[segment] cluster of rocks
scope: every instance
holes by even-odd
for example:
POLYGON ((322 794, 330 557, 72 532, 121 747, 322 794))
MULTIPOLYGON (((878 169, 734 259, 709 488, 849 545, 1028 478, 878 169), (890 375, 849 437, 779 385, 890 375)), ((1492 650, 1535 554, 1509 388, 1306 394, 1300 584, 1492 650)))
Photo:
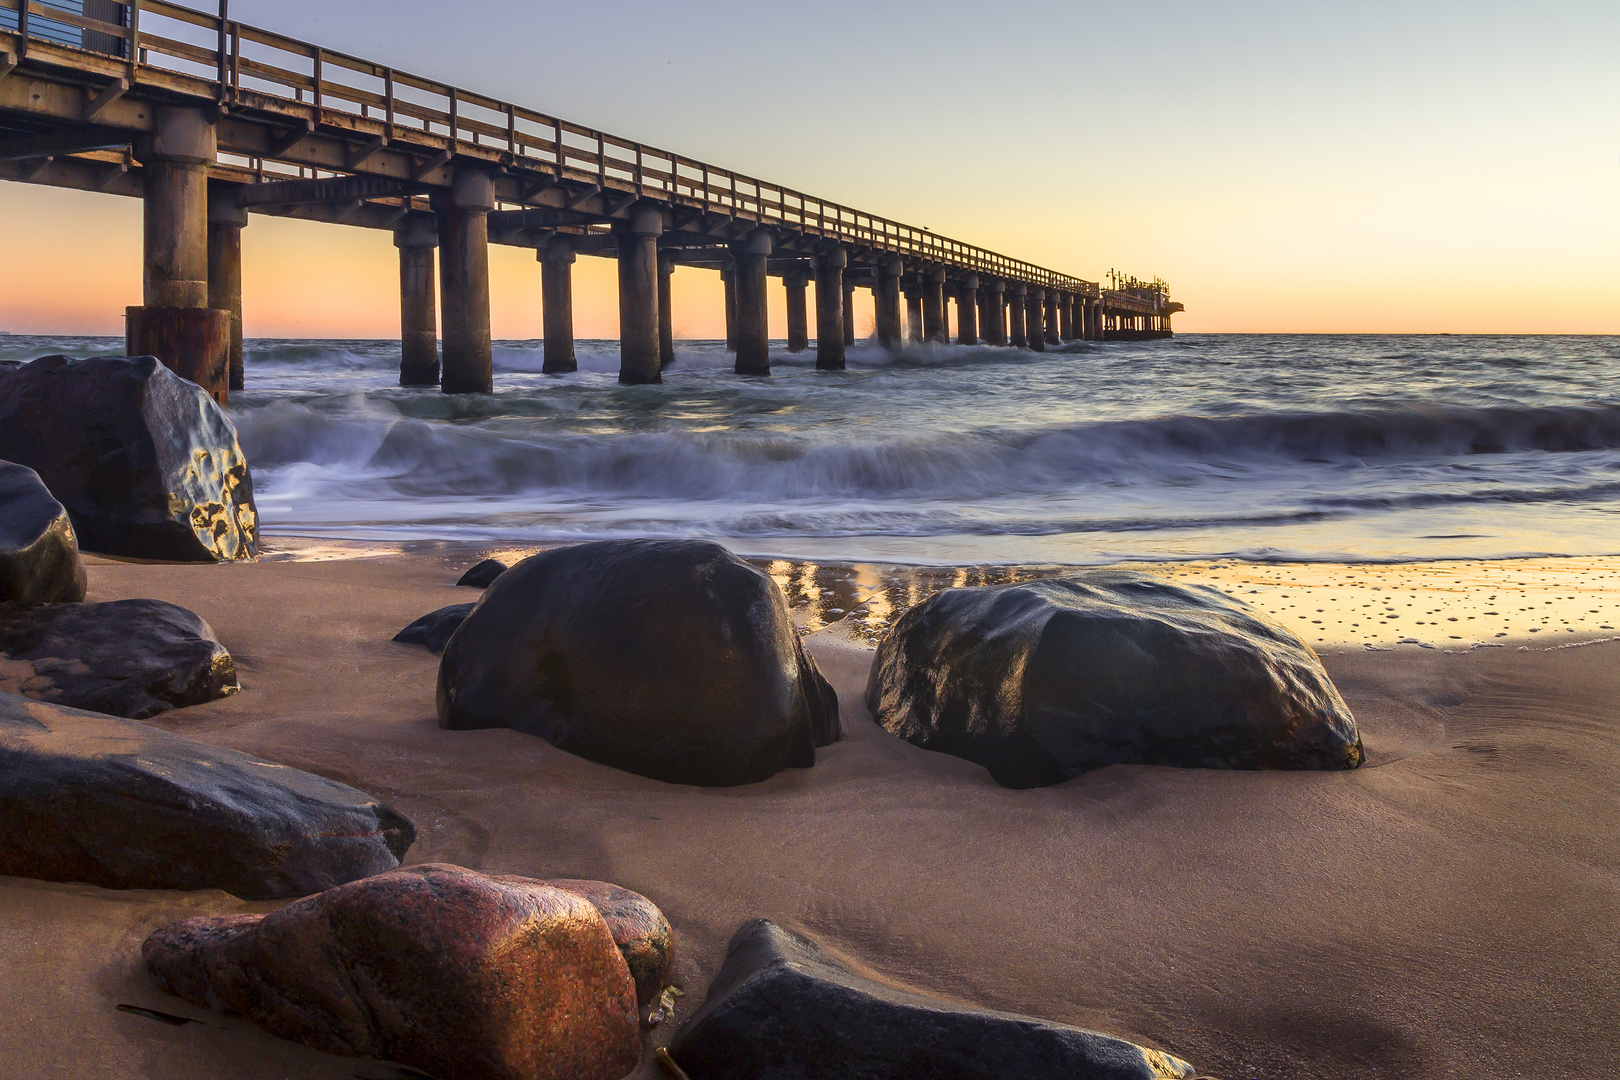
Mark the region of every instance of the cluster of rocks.
MULTIPOLYGON (((622 1077, 642 1059, 644 1011, 667 1012, 676 948, 671 924, 648 898, 608 882, 487 875, 443 864, 400 867, 416 829, 400 812, 345 784, 148 727, 138 720, 235 691, 234 661, 203 619, 154 599, 89 605, 80 550, 190 562, 253 558, 258 542, 250 473, 229 421, 208 395, 148 358, 81 361, 49 356, 0 375, 0 618, 0 873, 123 888, 221 889, 249 899, 298 899, 270 914, 194 918, 156 930, 142 946, 146 966, 166 991, 324 1050, 397 1062, 447 1080, 622 1077)), ((1357 725, 1311 649, 1294 636, 1223 593, 1120 571, 1089 571, 1021 585, 946 590, 903 614, 878 646, 865 696, 875 720, 900 739, 976 762, 1010 788, 1053 784, 1119 762, 1226 768, 1354 768, 1363 760, 1357 725)), ((592 543, 544 552, 511 567, 486 559, 460 578, 483 597, 433 611, 395 637, 439 653, 438 722, 449 730, 510 726, 596 762, 677 784, 741 785, 807 766, 841 735, 838 698, 800 641, 780 588, 762 571, 713 543, 639 540, 592 543)), ((667 1051, 691 1075, 784 1080, 812 1076, 1084 1077, 1105 1080, 1185 1080, 1194 1070, 1176 1057, 1103 1034, 947 1001, 858 975, 810 937, 758 919, 740 928, 702 1006, 667 1051)))

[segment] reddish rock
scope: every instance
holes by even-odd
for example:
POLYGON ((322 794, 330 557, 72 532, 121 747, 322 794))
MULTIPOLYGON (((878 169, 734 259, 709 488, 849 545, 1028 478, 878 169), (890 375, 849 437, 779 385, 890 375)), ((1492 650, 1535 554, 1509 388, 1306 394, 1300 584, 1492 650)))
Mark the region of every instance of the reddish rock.
MULTIPOLYGON (((643 1007, 651 1002, 669 981, 675 958, 675 941, 671 926, 657 906, 640 894, 613 884, 592 880, 556 879, 539 882, 581 896, 590 901, 603 916, 629 967, 636 984, 638 1000, 643 1007)), ((497 880, 524 881, 519 878, 497 880)))
POLYGON ((267 916, 195 917, 152 933, 141 949, 148 968, 165 989, 197 1005, 245 1017, 273 1033, 330 1052, 385 1060, 423 1070, 442 1080, 617 1080, 638 1065, 641 1048, 634 982, 604 918, 584 896, 539 881, 490 878, 456 866, 429 864, 384 873, 295 902, 267 916))

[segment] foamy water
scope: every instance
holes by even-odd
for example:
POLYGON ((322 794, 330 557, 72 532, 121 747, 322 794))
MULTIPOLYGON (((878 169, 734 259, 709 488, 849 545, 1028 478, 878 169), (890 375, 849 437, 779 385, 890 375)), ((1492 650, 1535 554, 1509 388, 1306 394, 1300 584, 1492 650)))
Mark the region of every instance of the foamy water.
MULTIPOLYGON (((775 353, 770 378, 737 377, 718 343, 681 343, 663 386, 619 387, 616 342, 580 343, 580 373, 543 377, 539 342, 498 343, 495 394, 465 397, 397 387, 397 343, 250 341, 246 389, 230 408, 251 463, 267 532, 361 539, 463 539, 530 543, 621 536, 708 536, 750 554, 945 564, 1092 563, 1131 559, 1247 558, 1365 560, 1620 553, 1620 339, 1551 337, 1183 336, 1165 342, 1078 344, 1044 354, 982 348, 917 347, 895 358, 868 344, 853 349, 848 372, 816 373, 812 354, 775 353)), ((0 358, 118 353, 116 340, 0 338, 0 358)))

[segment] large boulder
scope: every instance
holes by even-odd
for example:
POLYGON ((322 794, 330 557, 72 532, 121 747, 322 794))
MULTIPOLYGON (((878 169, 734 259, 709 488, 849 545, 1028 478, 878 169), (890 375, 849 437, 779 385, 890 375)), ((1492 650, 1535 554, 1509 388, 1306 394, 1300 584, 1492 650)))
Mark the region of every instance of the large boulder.
POLYGON ((134 719, 144 719, 166 711, 218 699, 239 690, 234 660, 203 619, 184 608, 158 600, 135 599, 102 603, 56 604, 33 608, 12 604, 0 605, 0 690, 54 703, 134 719))
POLYGON ((342 886, 263 915, 192 918, 161 929, 146 939, 141 954, 162 988, 200 1006, 244 1017, 273 1033, 333 1053, 385 1060, 425 1071, 440 1080, 617 1080, 636 1066, 641 1050, 634 984, 602 914, 584 897, 534 881, 492 879, 455 866, 426 863, 342 886))
POLYGON ((959 1080, 1179 1080, 1193 1076, 1193 1067, 1173 1056, 1114 1037, 1032 1017, 994 1011, 918 993, 857 975, 813 940, 761 919, 746 923, 731 940, 726 958, 701 1007, 668 1047, 678 1064, 692 1077, 724 1077, 728 1080, 809 1080, 826 1077, 879 1080, 944 1077, 959 1080))
MULTIPOLYGON (((643 1006, 651 1002, 670 981, 675 959, 675 940, 672 927, 657 906, 639 893, 605 882, 577 879, 553 879, 539 883, 574 893, 590 901, 604 917, 615 941, 626 961, 636 986, 638 1000, 643 1006)), ((526 879, 499 877, 500 881, 522 881, 526 879)))
POLYGON ((69 515, 31 468, 0 460, 0 601, 29 605, 82 601, 86 596, 87 578, 69 515))
POLYGON ((460 626, 475 605, 474 601, 443 607, 419 618, 397 633, 392 640, 399 643, 422 645, 437 655, 444 650, 451 636, 460 626))
POLYGON ((221 889, 247 899, 296 897, 395 868, 416 836, 410 821, 365 793, 328 779, 158 730, 135 722, 0 693, 0 874, 56 881, 77 881, 108 888, 221 889))
POLYGON ((0 457, 34 468, 54 497, 66 507, 83 550, 140 558, 201 562, 252 558, 257 551, 258 527, 249 469, 230 419, 202 388, 175 375, 153 357, 74 359, 51 355, 0 375, 0 457))
POLYGON ((1095 768, 1122 763, 1249 769, 1344 769, 1359 766, 1364 755, 1355 720, 1310 647, 1251 608, 1209 587, 1180 585, 1142 573, 1103 569, 1007 586, 947 589, 907 611, 881 640, 866 689, 868 704, 880 725, 908 742, 980 763, 1004 786, 1023 788, 1058 783, 1095 768))
POLYGON ((708 541, 597 541, 530 556, 497 578, 451 638, 441 661, 437 696, 440 725, 454 730, 505 726, 536 735, 583 757, 657 779, 699 785, 736 785, 763 780, 784 768, 813 766, 816 748, 839 739, 837 697, 803 648, 780 590, 766 573, 708 541))

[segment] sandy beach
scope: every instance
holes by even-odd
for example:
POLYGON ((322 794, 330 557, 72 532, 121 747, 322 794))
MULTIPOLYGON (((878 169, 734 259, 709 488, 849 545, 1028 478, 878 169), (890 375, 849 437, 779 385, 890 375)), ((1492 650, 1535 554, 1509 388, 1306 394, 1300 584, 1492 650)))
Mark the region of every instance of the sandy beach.
MULTIPOLYGON (((339 779, 382 797, 416 821, 421 835, 407 862, 445 861, 495 873, 610 879, 659 903, 678 933, 682 1018, 695 1010, 735 928, 754 915, 809 930, 873 974, 954 998, 1096 1028, 1171 1051, 1219 1078, 1547 1076, 1587 1072, 1620 1047, 1620 969, 1612 939, 1620 918, 1620 720, 1619 560, 1571 559, 1371 566, 1194 563, 1159 566, 1160 573, 1219 586, 1272 613, 1315 647, 1359 720, 1369 760, 1353 773, 1246 773, 1116 765, 1050 789, 1003 790, 979 766, 905 745, 874 726, 861 700, 874 632, 906 605, 939 586, 1050 571, 915 570, 774 563, 817 661, 839 692, 846 737, 802 769, 748 787, 710 790, 668 785, 592 764, 513 730, 440 731, 434 717, 435 656, 388 639, 420 614, 477 595, 451 583, 476 557, 523 552, 438 545, 363 548, 278 539, 259 563, 198 567, 87 559, 91 601, 154 596, 198 611, 235 656, 244 690, 233 697, 157 717, 155 725, 339 779)), ((0 878, 0 1038, 12 1075, 42 1077, 397 1077, 398 1067, 319 1054, 162 995, 138 965, 139 942, 156 926, 185 915, 271 909, 217 893, 119 892, 0 878), (193 1019, 179 1026, 117 1008, 123 1004, 193 1019)))

